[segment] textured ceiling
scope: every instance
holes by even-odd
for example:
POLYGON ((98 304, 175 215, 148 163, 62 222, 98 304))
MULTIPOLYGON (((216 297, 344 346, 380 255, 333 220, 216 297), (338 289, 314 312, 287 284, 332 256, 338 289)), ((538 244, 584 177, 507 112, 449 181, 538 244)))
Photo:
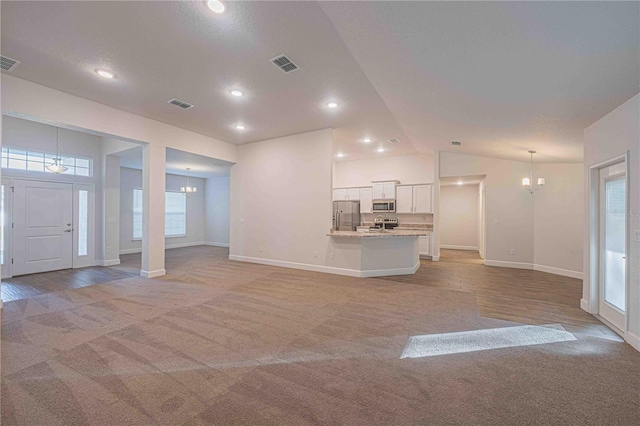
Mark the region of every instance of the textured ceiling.
POLYGON ((251 142, 330 127, 335 129, 335 151, 346 154, 343 160, 418 152, 429 153, 435 149, 526 161, 528 148, 538 150, 538 161, 580 161, 582 157, 582 129, 640 91, 640 5, 636 2, 512 2, 228 2, 227 13, 213 15, 202 2, 2 2, 1 53, 22 62, 12 74, 17 77, 236 144, 251 142), (301 69, 288 75, 268 61, 285 52, 301 69), (165 102, 173 97, 195 104, 195 109, 182 110, 165 102), (114 80, 104 80, 94 73, 97 68, 106 68, 117 74, 114 80), (247 96, 235 99, 227 91, 239 87, 247 96), (332 99, 341 104, 333 111, 324 105, 332 99), (462 140, 463 147, 451 148, 450 140, 462 140), (240 122, 248 128, 240 133, 232 127, 240 122), (392 145, 384 141, 398 137, 402 142, 392 145), (361 143, 365 136, 374 138, 371 144, 361 143), (381 155, 375 151, 381 145, 387 150, 381 155))

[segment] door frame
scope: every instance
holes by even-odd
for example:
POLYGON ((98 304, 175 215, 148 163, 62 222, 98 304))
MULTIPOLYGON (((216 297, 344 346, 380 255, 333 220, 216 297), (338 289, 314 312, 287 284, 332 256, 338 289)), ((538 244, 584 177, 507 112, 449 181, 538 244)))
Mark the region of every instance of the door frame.
POLYGON ((1 180, 1 184, 5 186, 5 225, 5 248, 4 246, 5 254, 5 263, 2 267, 1 274, 2 272, 2 279, 11 278, 13 271, 11 259, 13 258, 13 250, 12 246, 13 232, 11 224, 12 224, 13 212, 13 194, 12 190, 13 182, 11 178, 3 178, 1 180))
MULTIPOLYGON (((13 189, 15 180, 19 180, 52 183, 63 183, 72 185, 72 222, 74 230, 72 240, 72 269, 82 268, 92 266, 96 266, 96 258, 95 254, 96 240, 96 192, 94 183, 80 183, 68 181, 62 181, 16 177, 2 177, 2 183, 7 185, 11 191, 4 194, 10 196, 5 199, 8 206, 6 219, 9 225, 13 223, 13 189), (87 190, 89 206, 88 219, 89 232, 88 253, 86 261, 77 256, 78 240, 78 206, 78 190, 87 190)), ((7 251, 9 256, 13 259, 13 226, 7 226, 7 251)), ((9 273, 3 279, 13 278, 13 269, 9 263, 9 273)), ((2 270, 4 276, 5 266, 2 270)))
MULTIPOLYGON (((589 300, 581 300, 581 307, 597 317, 606 325, 612 327, 607 321, 599 316, 600 292, 600 224, 601 220, 600 209, 600 169, 619 163, 624 162, 625 176, 625 190, 626 194, 625 205, 625 248, 626 256, 629 257, 630 251, 630 183, 631 179, 630 160, 630 150, 626 152, 599 163, 589 166, 588 183, 589 204, 588 213, 589 223, 588 244, 589 268, 588 275, 589 279, 588 292, 589 300)), ((620 331, 626 340, 629 328, 629 317, 630 267, 631 261, 626 261, 625 266, 625 312, 624 329, 620 331)), ((614 326, 613 331, 619 331, 614 326)))

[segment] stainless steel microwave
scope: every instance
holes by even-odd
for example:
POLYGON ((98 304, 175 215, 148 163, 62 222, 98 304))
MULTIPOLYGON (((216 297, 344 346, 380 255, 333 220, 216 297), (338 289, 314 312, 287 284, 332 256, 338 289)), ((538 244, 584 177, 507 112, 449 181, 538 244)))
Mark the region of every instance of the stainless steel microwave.
POLYGON ((390 212, 394 213, 396 211, 395 200, 373 200, 373 204, 372 209, 373 213, 390 212))

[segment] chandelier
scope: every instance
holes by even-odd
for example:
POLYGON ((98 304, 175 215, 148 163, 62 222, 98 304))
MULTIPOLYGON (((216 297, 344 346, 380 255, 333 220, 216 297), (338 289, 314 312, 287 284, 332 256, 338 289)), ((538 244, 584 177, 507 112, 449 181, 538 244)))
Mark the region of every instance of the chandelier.
POLYGON ((544 177, 539 177, 537 180, 537 187, 533 187, 533 155, 537 152, 533 150, 529 150, 530 156, 531 156, 530 161, 530 172, 529 177, 522 178, 522 184, 529 193, 532 194, 537 190, 541 189, 541 187, 545 185, 546 181, 544 177))
POLYGON ((187 185, 180 188, 180 192, 181 192, 187 197, 188 197, 193 193, 197 192, 197 188, 190 185, 190 168, 186 168, 187 172, 187 185))
POLYGON ((59 155, 59 127, 56 127, 56 155, 52 164, 46 165, 46 169, 54 173, 59 174, 63 173, 68 170, 68 167, 64 166, 61 159, 59 155))

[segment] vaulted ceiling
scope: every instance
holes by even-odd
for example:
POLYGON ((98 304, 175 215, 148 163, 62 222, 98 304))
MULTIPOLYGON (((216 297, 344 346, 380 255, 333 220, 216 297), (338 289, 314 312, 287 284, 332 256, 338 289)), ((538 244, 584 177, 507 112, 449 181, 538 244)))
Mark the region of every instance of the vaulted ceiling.
POLYGON ((335 129, 335 152, 344 154, 342 160, 440 150, 524 160, 528 149, 537 149, 539 161, 581 161, 583 129, 640 91, 640 4, 636 2, 258 2, 227 2, 227 12, 217 16, 202 1, 188 2, 55 2, 2 2, 1 53, 22 63, 11 73, 17 77, 235 144, 240 144, 330 127, 335 129), (301 68, 287 75, 269 61, 283 52, 301 68), (186 111, 166 103, 176 97, 196 106, 186 111), (96 69, 107 69, 117 76, 110 81, 97 76, 96 69), (240 89, 245 96, 230 96, 230 89, 240 89), (451 147, 451 140, 462 141, 462 147, 451 147), (339 104, 333 110, 325 105, 332 100, 339 104), (234 125, 243 124, 246 128, 239 132, 234 125), (398 137, 398 144, 385 142, 398 137))

